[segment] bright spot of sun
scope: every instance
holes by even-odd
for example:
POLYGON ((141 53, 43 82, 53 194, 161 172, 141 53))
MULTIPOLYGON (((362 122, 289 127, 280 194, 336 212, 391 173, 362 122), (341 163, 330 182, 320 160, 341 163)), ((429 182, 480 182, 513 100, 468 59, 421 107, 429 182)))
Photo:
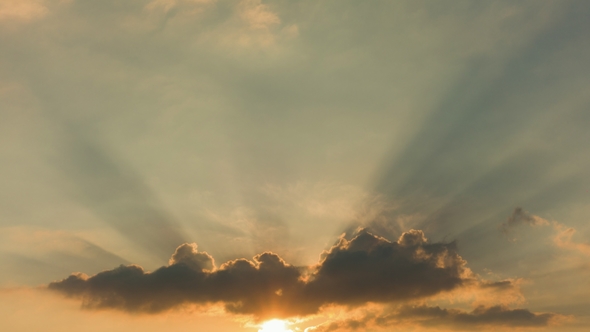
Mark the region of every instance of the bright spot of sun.
POLYGON ((285 321, 277 319, 273 319, 262 324, 262 329, 259 329, 258 332, 292 332, 292 330, 287 329, 287 324, 285 321))

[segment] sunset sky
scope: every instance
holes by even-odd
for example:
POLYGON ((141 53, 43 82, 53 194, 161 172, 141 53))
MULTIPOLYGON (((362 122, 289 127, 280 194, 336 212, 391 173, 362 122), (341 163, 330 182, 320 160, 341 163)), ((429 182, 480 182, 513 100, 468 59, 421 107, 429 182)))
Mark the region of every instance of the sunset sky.
POLYGON ((282 332, 379 331, 589 331, 590 315, 590 1, 544 1, 154 0, 0 0, 0 330, 9 332, 132 331, 282 332))

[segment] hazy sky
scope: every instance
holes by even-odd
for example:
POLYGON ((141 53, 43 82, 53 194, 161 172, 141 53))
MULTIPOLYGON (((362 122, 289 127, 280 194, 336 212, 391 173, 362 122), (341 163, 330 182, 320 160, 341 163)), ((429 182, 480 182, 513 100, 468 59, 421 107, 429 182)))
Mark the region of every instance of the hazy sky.
POLYGON ((0 0, 0 329, 4 331, 210 331, 214 332, 441 331, 586 331, 590 326, 590 63, 590 1, 532 1, 82 0, 0 0), (273 318, 285 320, 283 329, 261 324, 273 318))

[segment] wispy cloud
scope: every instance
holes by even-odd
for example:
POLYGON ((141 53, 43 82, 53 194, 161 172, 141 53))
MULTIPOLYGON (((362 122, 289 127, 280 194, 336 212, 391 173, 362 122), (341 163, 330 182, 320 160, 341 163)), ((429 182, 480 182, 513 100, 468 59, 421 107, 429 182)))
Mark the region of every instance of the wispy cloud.
POLYGON ((255 29, 268 29, 276 25, 281 23, 281 21, 277 15, 277 14, 271 11, 268 5, 263 4, 261 0, 242 0, 239 5, 240 17, 247 23, 250 28, 255 29))
POLYGON ((572 238, 577 231, 573 228, 556 221, 551 221, 525 211, 521 207, 516 207, 513 212, 506 222, 500 225, 499 228, 503 234, 508 235, 510 229, 519 225, 520 224, 524 224, 532 226, 552 226, 554 233, 552 240, 555 246, 560 248, 579 252, 586 255, 590 255, 590 244, 581 242, 576 242, 572 238))
POLYGON ((521 207, 516 207, 513 212, 508 218, 506 222, 502 224, 499 228, 503 234, 507 234, 511 228, 516 226, 520 224, 527 224, 533 226, 545 226, 549 225, 549 221, 546 220, 538 216, 533 215, 525 211, 521 207))
POLYGON ((576 232, 576 229, 564 225, 557 222, 553 222, 553 226, 556 233, 553 238, 553 243, 557 246, 565 249, 577 251, 586 255, 590 256, 590 243, 583 243, 574 241, 572 238, 576 232))

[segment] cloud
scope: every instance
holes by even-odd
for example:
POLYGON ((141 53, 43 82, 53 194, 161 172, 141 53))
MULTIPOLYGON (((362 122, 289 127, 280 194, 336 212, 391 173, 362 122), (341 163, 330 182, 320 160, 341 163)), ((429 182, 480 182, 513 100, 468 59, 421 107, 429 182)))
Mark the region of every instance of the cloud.
MULTIPOLYGON (((265 253, 255 256, 252 261, 244 259, 233 260, 222 265, 211 273, 193 262, 201 261, 204 253, 190 252, 179 249, 171 261, 173 264, 150 273, 135 265, 123 266, 89 277, 83 274, 74 274, 64 280, 50 284, 49 288, 83 299, 83 307, 91 309, 109 308, 132 312, 156 313, 188 303, 201 304, 208 304, 216 302, 223 302, 228 312, 259 314, 275 311, 273 307, 278 304, 286 307, 290 304, 285 301, 278 303, 281 296, 290 297, 299 292, 304 283, 300 281, 301 273, 299 268, 288 265, 279 257, 271 253, 265 253), (180 251, 184 256, 182 260, 177 260, 180 251)), ((288 309, 294 310, 298 308, 283 308, 283 312, 288 309)))
POLYGON ((180 264, 184 264, 193 269, 198 271, 209 270, 213 270, 215 266, 213 258, 208 254, 204 252, 202 253, 198 252, 196 243, 190 244, 184 244, 178 247, 173 255, 169 261, 169 265, 180 264))
POLYGON ((303 316, 318 313, 322 308, 333 305, 351 308, 361 307, 370 303, 401 304, 428 298, 450 291, 463 288, 497 289, 501 291, 507 287, 506 282, 491 282, 483 281, 466 267, 466 262, 457 254, 455 243, 429 243, 422 231, 414 230, 404 233, 395 243, 365 231, 361 230, 349 241, 343 235, 338 242, 323 254, 318 264, 308 267, 292 266, 274 253, 266 252, 255 256, 252 260, 240 259, 228 261, 217 268, 212 257, 206 253, 198 251, 196 244, 184 244, 177 248, 168 265, 149 273, 137 265, 122 266, 92 276, 76 273, 63 280, 50 283, 48 288, 82 300, 83 307, 89 309, 109 308, 130 312, 157 313, 189 304, 198 305, 223 304, 227 312, 251 315, 260 318, 303 316))
POLYGON ((485 325, 495 325, 516 327, 533 326, 547 326, 553 318, 557 317, 557 315, 550 313, 535 314, 526 309, 510 309, 504 306, 499 306, 487 307, 481 306, 476 308, 471 312, 455 309, 445 309, 438 307, 418 306, 420 307, 405 307, 398 313, 398 317, 406 319, 411 318, 416 318, 420 320, 421 325, 448 325, 461 328, 462 327, 466 328, 485 325))
POLYGON ((581 243, 575 242, 572 238, 576 232, 575 229, 553 221, 553 226, 556 233, 553 238, 553 242, 557 247, 565 249, 578 251, 586 255, 590 255, 590 244, 586 243, 581 243))
POLYGON ((350 241, 343 238, 329 250, 312 275, 312 281, 307 285, 314 297, 320 298, 325 302, 351 305, 369 302, 390 302, 428 297, 444 291, 449 291, 474 281, 474 274, 465 266, 466 262, 457 254, 455 243, 428 243, 422 231, 412 230, 403 234, 395 243, 363 231, 350 241))
POLYGON ((299 30, 298 25, 294 23, 287 24, 280 17, 288 13, 279 13, 276 6, 268 5, 259 0, 242 0, 240 1, 220 1, 217 5, 218 8, 226 8, 224 12, 230 14, 225 19, 219 23, 216 29, 203 33, 201 40, 211 41, 217 47, 226 52, 230 49, 231 53, 256 50, 265 50, 275 52, 282 50, 281 44, 299 36, 299 30))
POLYGON ((248 25, 252 29, 268 29, 273 26, 280 24, 281 22, 279 18, 276 14, 269 10, 267 5, 262 4, 260 0, 244 0, 239 3, 240 11, 240 16, 248 25))
POLYGON ((447 309, 436 306, 422 306, 401 306, 391 313, 384 312, 378 313, 370 312, 361 317, 336 321, 308 328, 304 332, 322 332, 354 330, 368 328, 382 328, 394 325, 398 326, 408 324, 426 327, 439 327, 444 326, 456 329, 469 329, 494 326, 513 327, 540 327, 549 325, 563 317, 552 313, 534 313, 526 309, 511 309, 506 306, 479 306, 471 311, 456 309, 447 309))
POLYGON ((533 226, 544 226, 549 225, 548 221, 540 217, 531 214, 519 207, 516 207, 505 223, 501 224, 499 228, 502 233, 508 234, 510 228, 515 227, 516 225, 524 223, 533 226))
POLYGON ((499 228, 502 233, 508 234, 509 229, 521 223, 524 223, 533 226, 553 226, 554 234, 552 239, 555 246, 564 249, 576 251, 586 255, 590 255, 590 244, 575 242, 572 238, 577 231, 573 228, 565 225, 556 221, 549 222, 549 221, 538 216, 528 213, 518 206, 505 223, 501 224, 499 228))

